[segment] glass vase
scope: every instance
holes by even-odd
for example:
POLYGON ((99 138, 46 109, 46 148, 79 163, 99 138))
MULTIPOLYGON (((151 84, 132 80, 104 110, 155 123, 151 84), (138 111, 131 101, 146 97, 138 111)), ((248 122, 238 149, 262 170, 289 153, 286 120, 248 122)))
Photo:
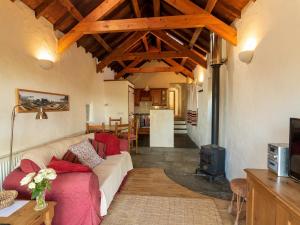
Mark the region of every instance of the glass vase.
POLYGON ((37 211, 39 211, 45 209, 47 206, 47 202, 46 204, 45 197, 46 191, 41 191, 43 192, 40 192, 38 196, 36 198, 36 206, 33 208, 37 211))

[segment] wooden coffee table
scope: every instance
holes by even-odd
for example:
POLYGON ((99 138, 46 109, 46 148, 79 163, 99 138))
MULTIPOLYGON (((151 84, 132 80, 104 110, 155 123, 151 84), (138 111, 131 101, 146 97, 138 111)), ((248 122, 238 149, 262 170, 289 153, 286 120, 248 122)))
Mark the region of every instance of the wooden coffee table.
POLYGON ((46 225, 51 225, 53 217, 54 217, 54 208, 56 204, 56 202, 48 201, 48 206, 44 210, 38 211, 34 211, 34 207, 36 203, 35 201, 29 201, 26 205, 21 208, 8 217, 0 217, 0 224, 19 225, 40 225, 44 223, 46 225))

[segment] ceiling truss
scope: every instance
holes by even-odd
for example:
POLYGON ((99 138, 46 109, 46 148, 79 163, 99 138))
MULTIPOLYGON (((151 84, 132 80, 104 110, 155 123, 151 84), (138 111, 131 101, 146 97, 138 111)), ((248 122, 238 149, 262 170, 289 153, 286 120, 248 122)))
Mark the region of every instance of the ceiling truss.
POLYGON ((58 53, 63 53, 76 41, 78 46, 82 46, 89 52, 98 59, 97 72, 102 71, 107 65, 116 71, 115 79, 119 79, 133 73, 168 72, 176 72, 193 79, 193 69, 198 65, 207 68, 207 53, 209 53, 209 32, 214 32, 233 45, 237 45, 237 30, 230 25, 235 19, 240 18, 241 10, 252 0, 205 0, 201 1, 181 0, 103 0, 97 5, 95 1, 88 0, 84 1, 64 0, 21 0, 35 11, 36 18, 43 16, 53 23, 55 29, 61 30, 65 34, 58 41, 58 53), (157 67, 142 67, 145 63, 152 60, 158 60, 164 62, 167 66, 157 67))

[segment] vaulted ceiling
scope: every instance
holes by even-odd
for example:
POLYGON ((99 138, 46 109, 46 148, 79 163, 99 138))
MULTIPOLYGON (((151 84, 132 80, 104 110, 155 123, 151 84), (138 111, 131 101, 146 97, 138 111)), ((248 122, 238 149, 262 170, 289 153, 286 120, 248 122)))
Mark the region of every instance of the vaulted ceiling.
POLYGON ((21 0, 33 10, 37 18, 42 16, 52 23, 55 30, 59 30, 65 34, 59 41, 58 52, 63 52, 72 44, 76 42, 77 46, 81 46, 94 57, 98 59, 97 72, 108 66, 116 72, 116 79, 138 72, 172 71, 193 78, 192 71, 197 64, 207 68, 206 56, 209 51, 210 31, 213 31, 233 45, 237 44, 237 31, 230 24, 236 19, 241 17, 241 12, 250 0, 127 0, 21 0), (154 59, 161 60, 171 67, 154 68, 148 71, 139 67, 146 62, 154 59))

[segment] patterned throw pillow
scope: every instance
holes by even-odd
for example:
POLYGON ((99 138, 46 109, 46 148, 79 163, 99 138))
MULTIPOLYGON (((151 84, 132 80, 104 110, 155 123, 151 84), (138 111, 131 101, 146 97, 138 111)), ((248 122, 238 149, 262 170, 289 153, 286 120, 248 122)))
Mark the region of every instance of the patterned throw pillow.
POLYGON ((97 153, 102 159, 106 159, 106 153, 105 155, 106 148, 106 144, 105 144, 101 142, 99 142, 93 139, 89 139, 90 142, 94 148, 94 149, 97 153))
POLYGON ((101 163, 103 159, 100 158, 95 151, 88 139, 77 144, 75 144, 69 147, 69 148, 78 158, 81 163, 90 167, 90 168, 94 168, 95 167, 101 163))
POLYGON ((64 154, 64 155, 62 159, 63 160, 67 161, 72 163, 81 164, 78 158, 74 153, 69 150, 64 154))

